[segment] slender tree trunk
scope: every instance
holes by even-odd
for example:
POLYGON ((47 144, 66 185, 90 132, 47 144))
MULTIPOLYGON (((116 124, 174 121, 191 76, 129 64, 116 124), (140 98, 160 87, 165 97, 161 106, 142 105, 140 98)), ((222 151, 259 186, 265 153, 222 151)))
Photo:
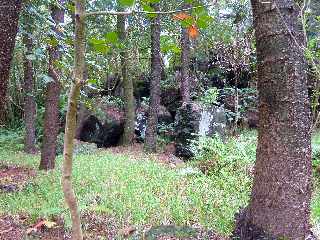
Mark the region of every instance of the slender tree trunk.
MULTIPOLYGON (((182 27, 181 34, 181 75, 180 90, 182 98, 182 102, 186 102, 186 103, 190 101, 190 74, 189 70, 190 64, 190 40, 189 36, 188 29, 184 27, 182 27)), ((186 8, 190 7, 190 5, 188 4, 183 6, 186 8)))
MULTIPOLYGON (((59 131, 59 103, 60 91, 59 70, 56 66, 57 62, 61 59, 61 54, 59 50, 60 46, 50 46, 49 51, 49 68, 48 75, 54 80, 48 83, 46 91, 45 107, 44 120, 44 132, 41 153, 41 159, 39 169, 45 170, 54 169, 55 165, 56 149, 57 138, 59 131)), ((54 38, 58 38, 62 34, 58 24, 64 23, 64 10, 55 5, 51 7, 51 16, 55 23, 52 29, 55 34, 54 38)), ((59 0, 59 2, 62 6, 64 4, 65 0, 59 0)))
POLYGON ((302 46, 305 44, 303 39, 302 28, 298 18, 299 10, 293 0, 274 0, 269 3, 258 0, 251 0, 253 10, 255 31, 257 46, 258 76, 259 104, 259 132, 254 181, 250 204, 241 221, 238 222, 238 228, 237 232, 241 239, 258 239, 257 230, 269 236, 269 239, 292 239, 296 240, 315 239, 310 232, 310 201, 312 188, 311 183, 311 143, 310 128, 311 124, 310 107, 307 90, 306 66, 303 52, 298 45, 302 46))
POLYGON ((25 128, 26 133, 25 134, 25 145, 24 152, 32 154, 36 153, 36 114, 36 106, 34 86, 35 85, 34 81, 33 66, 32 61, 25 56, 32 54, 33 47, 33 43, 31 38, 27 35, 25 35, 23 40, 26 48, 24 63, 24 93, 25 97, 24 104, 25 128))
MULTIPOLYGON (((128 54, 127 49, 123 49, 120 54, 121 64, 121 68, 122 76, 124 91, 125 115, 125 119, 124 132, 122 138, 122 143, 125 145, 130 145, 133 141, 134 135, 135 113, 135 108, 133 90, 133 83, 132 78, 128 76, 128 54)), ((117 18, 117 28, 119 39, 123 44, 126 40, 127 36, 126 31, 126 16, 118 15, 117 18)))
POLYGON ((77 200, 73 189, 72 182, 73 151, 76 128, 76 123, 77 105, 81 87, 84 83, 83 74, 85 66, 85 0, 75 0, 75 40, 74 44, 75 48, 74 79, 74 80, 69 93, 68 102, 68 107, 66 119, 64 146, 64 157, 62 179, 62 183, 65 200, 70 210, 72 222, 72 240, 82 240, 83 236, 81 227, 81 223, 77 200))
MULTIPOLYGON (((145 150, 149 152, 156 152, 157 148, 157 137, 158 115, 158 111, 160 103, 160 89, 161 73, 162 69, 161 64, 160 40, 161 26, 160 21, 160 16, 158 13, 157 17, 153 18, 151 25, 151 71, 150 94, 150 99, 148 116, 146 132, 145 141, 145 150)), ((160 9, 159 4, 153 4, 154 11, 159 11, 160 9)))
POLYGON ((21 8, 21 0, 0 0, 0 50, 0 111, 0 127, 5 125, 6 119, 6 112, 7 96, 6 96, 10 70, 11 61, 13 56, 13 52, 15 44, 15 40, 18 28, 18 24, 19 16, 21 8))

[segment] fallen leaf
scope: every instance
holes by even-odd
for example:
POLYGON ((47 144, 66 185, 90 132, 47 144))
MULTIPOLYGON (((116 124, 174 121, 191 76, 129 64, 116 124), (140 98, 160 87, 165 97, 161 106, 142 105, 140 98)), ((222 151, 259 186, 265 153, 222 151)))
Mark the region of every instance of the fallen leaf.
POLYGON ((45 220, 43 223, 43 225, 49 229, 55 227, 57 224, 54 222, 45 220))
POLYGON ((28 234, 32 233, 33 232, 37 232, 40 228, 45 227, 49 229, 55 227, 57 224, 54 222, 46 220, 42 220, 36 224, 32 227, 27 229, 26 232, 28 234))
POLYGON ((130 226, 125 228, 121 230, 120 229, 120 234, 124 237, 128 237, 136 231, 136 228, 132 226, 130 226))

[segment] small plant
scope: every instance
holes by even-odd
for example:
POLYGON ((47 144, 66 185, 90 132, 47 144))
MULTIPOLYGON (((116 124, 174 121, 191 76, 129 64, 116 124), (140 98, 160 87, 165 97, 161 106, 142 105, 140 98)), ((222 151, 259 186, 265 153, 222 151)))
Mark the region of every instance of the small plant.
POLYGON ((209 88, 209 89, 205 91, 204 95, 199 98, 199 102, 204 105, 204 106, 209 107, 213 105, 216 105, 217 103, 218 98, 219 94, 219 89, 215 88, 209 88))
POLYGON ((239 138, 231 138, 224 142, 217 134, 213 137, 200 137, 191 141, 191 149, 194 154, 194 164, 206 174, 209 175, 217 175, 225 173, 239 172, 247 173, 249 168, 253 165, 255 158, 255 143, 256 139, 255 136, 242 134, 244 135, 239 138))

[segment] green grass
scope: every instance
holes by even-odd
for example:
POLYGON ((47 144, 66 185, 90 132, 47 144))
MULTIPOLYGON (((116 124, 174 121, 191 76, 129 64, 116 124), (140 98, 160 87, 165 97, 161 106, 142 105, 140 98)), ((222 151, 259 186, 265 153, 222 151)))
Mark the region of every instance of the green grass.
MULTIPOLYGON (((196 223, 225 235, 231 234, 233 226, 234 214, 248 203, 251 186, 251 180, 246 173, 247 166, 253 164, 255 157, 255 134, 245 133, 237 139, 232 139, 227 143, 222 155, 223 160, 229 164, 221 169, 218 173, 210 176, 200 174, 183 174, 181 169, 171 169, 152 160, 152 157, 143 159, 136 159, 130 156, 120 155, 115 156, 105 150, 86 155, 77 155, 74 162, 73 179, 81 211, 91 211, 115 217, 120 225, 127 223, 138 225, 150 224, 155 225, 164 224, 191 225, 196 223)), ((68 211, 64 202, 60 184, 62 158, 58 157, 56 170, 47 173, 39 172, 36 178, 23 191, 14 193, 0 195, 0 213, 7 213, 12 214, 27 213, 34 219, 41 217, 62 216, 69 223, 68 211)), ((0 135, 0 163, 24 165, 37 168, 40 157, 27 155, 15 150, 13 142, 22 141, 17 135, 10 138, 9 134, 5 137, 0 135), (11 142, 10 146, 6 146, 4 141, 11 142)), ((312 207, 313 223, 320 222, 320 192, 314 196, 312 207)))

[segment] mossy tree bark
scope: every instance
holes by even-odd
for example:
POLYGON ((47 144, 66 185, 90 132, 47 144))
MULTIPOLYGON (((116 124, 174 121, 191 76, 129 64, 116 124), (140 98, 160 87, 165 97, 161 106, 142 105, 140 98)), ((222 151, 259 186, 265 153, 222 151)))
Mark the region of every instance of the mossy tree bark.
POLYGON ((28 55, 32 54, 33 50, 33 42, 31 38, 28 34, 24 34, 23 41, 26 48, 24 63, 24 106, 25 128, 25 142, 24 151, 27 153, 32 154, 36 153, 36 113, 36 103, 34 93, 35 95, 35 88, 33 67, 32 60, 28 59, 28 55))
POLYGON ((0 50, 0 111, 0 127, 5 125, 6 121, 7 88, 9 77, 11 61, 13 56, 13 52, 15 44, 15 40, 18 28, 19 15, 21 10, 21 0, 0 0, 0 50))
MULTIPOLYGON (((123 48, 121 51, 120 55, 121 67, 122 79, 124 90, 124 105, 125 117, 124 132, 122 138, 122 145, 128 145, 132 144, 134 136, 135 112, 135 105, 133 91, 133 83, 132 78, 128 76, 128 52, 125 46, 126 46, 125 41, 127 40, 126 25, 126 16, 122 15, 117 15, 117 30, 120 42, 123 43, 123 48)), ((118 11, 122 11, 121 7, 118 11)))
MULTIPOLYGON (((148 115, 146 132, 145 139, 145 145, 144 147, 147 152, 156 152, 157 148, 157 137, 158 115, 158 111, 160 103, 160 86, 162 66, 161 65, 160 37, 161 31, 160 18, 159 14, 153 18, 151 25, 151 71, 150 94, 150 98, 148 115)), ((153 5, 154 11, 160 11, 160 7, 158 3, 153 5)))
MULTIPOLYGON (((48 75, 52 78, 53 82, 49 82, 46 88, 45 110, 44 117, 44 132, 41 153, 41 159, 39 169, 46 170, 54 169, 55 165, 56 151, 57 138, 59 131, 60 126, 59 121, 59 103, 60 91, 59 70, 56 66, 61 57, 61 53, 59 49, 62 46, 56 45, 58 46, 49 46, 49 68, 48 75)), ((55 39, 59 38, 62 34, 59 25, 64 22, 64 10, 55 5, 51 5, 51 14, 53 21, 54 19, 55 24, 52 28, 54 34, 53 38, 55 39)), ((59 0, 59 2, 62 6, 65 2, 65 0, 59 0)))
POLYGON ((73 151, 76 128, 76 123, 77 105, 81 87, 84 83, 83 74, 85 66, 85 0, 75 0, 75 40, 74 45, 75 49, 74 78, 69 94, 68 101, 68 107, 66 121, 64 144, 64 157, 62 179, 62 183, 65 200, 70 210, 72 222, 72 240, 82 240, 83 236, 81 227, 81 223, 77 200, 73 189, 72 182, 73 151))
POLYGON ((259 127, 257 155, 254 180, 250 204, 243 219, 238 224, 237 231, 239 239, 258 239, 252 229, 261 231, 271 239, 315 239, 310 232, 310 203, 312 187, 311 182, 311 142, 310 129, 311 125, 310 108, 307 89, 306 63, 301 46, 305 44, 302 31, 302 26, 299 20, 299 10, 293 0, 275 0, 268 2, 257 0, 251 0, 254 18, 254 23, 257 48, 258 76, 259 106, 259 127))

